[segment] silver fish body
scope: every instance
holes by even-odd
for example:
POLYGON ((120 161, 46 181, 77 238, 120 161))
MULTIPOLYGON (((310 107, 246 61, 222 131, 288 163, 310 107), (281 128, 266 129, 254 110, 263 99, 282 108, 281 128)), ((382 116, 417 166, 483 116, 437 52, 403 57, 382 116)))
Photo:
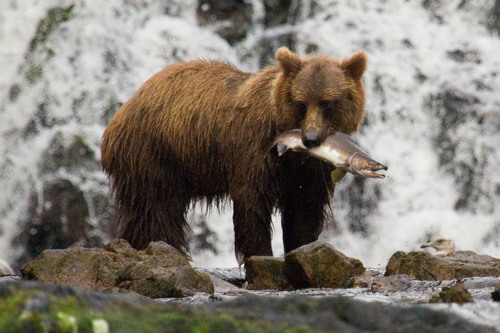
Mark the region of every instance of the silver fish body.
POLYGON ((311 155, 335 166, 338 170, 336 174, 332 176, 334 182, 339 181, 346 172, 365 177, 376 178, 384 178, 385 176, 374 171, 387 170, 386 166, 374 160, 349 136, 341 132, 336 132, 325 139, 321 145, 307 149, 302 142, 302 137, 301 130, 295 129, 279 134, 276 138, 273 145, 277 145, 278 155, 283 155, 287 150, 307 152, 311 155))

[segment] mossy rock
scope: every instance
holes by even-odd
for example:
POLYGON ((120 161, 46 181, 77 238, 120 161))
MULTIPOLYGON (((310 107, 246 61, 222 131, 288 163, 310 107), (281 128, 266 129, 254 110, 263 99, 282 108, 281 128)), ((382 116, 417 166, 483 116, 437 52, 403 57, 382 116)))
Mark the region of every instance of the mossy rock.
POLYGON ((246 278, 248 284, 247 289, 254 290, 292 290, 293 288, 290 282, 286 277, 284 273, 285 260, 282 258, 278 258, 262 256, 255 256, 248 259, 245 264, 246 278))
POLYGON ((434 295, 430 298, 429 303, 456 303, 460 304, 469 303, 473 303, 474 301, 470 293, 467 289, 462 283, 459 282, 454 285, 443 287, 439 295, 434 295))

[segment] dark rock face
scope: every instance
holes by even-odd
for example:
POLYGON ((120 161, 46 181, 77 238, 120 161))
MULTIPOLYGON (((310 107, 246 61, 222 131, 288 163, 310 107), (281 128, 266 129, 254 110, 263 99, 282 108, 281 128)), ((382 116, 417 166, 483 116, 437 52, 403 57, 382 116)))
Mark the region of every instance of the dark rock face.
MULTIPOLYGON (((425 105, 431 117, 433 117, 437 128, 432 139, 435 150, 438 156, 440 166, 448 173, 453 176, 459 195, 455 203, 455 209, 475 212, 479 211, 492 212, 496 195, 496 182, 492 182, 484 190, 477 186, 481 175, 489 172, 488 160, 494 148, 489 142, 472 144, 462 136, 464 132, 475 133, 479 136, 495 135, 498 131, 498 117, 493 116, 494 112, 485 112, 480 108, 484 102, 478 97, 479 95, 449 87, 443 87, 442 91, 428 97, 425 105)), ((474 51, 468 51, 454 50, 447 54, 458 61, 472 61, 477 62, 481 60, 474 57, 474 51)), ((492 89, 487 86, 479 89, 492 89)))
POLYGON ((452 286, 447 286, 443 287, 441 292, 440 292, 438 297, 432 297, 429 302, 432 303, 456 303, 460 304, 467 303, 474 303, 473 299, 470 293, 465 286, 461 283, 457 283, 452 286))
POLYGON ((366 236, 370 234, 371 230, 368 219, 377 213, 379 203, 382 198, 382 192, 379 184, 367 181, 367 178, 357 177, 350 177, 352 178, 342 180, 346 183, 342 185, 342 190, 337 193, 340 203, 346 205, 348 212, 345 217, 349 223, 349 230, 352 232, 359 233, 366 236))
POLYGON ((285 259, 280 258, 259 256, 255 256, 248 259, 245 264, 246 278, 248 284, 247 289, 254 290, 278 290, 280 291, 293 289, 289 281, 284 274, 285 259))
POLYGON ((214 287, 208 275, 198 272, 191 267, 187 258, 172 247, 163 242, 153 242, 143 251, 136 251, 125 240, 113 240, 104 249, 98 248, 86 248, 76 247, 63 250, 46 250, 37 258, 23 267, 22 274, 26 278, 43 282, 72 286, 91 291, 100 291, 121 289, 131 291, 154 298, 165 297, 181 297, 193 295, 197 292, 213 293, 214 287))
POLYGON ((492 292, 491 296, 494 301, 499 302, 500 302, 500 284, 499 286, 495 288, 496 289, 492 292))
MULTIPOLYGON (((78 242, 80 244, 84 246, 101 246, 102 242, 101 238, 91 233, 93 227, 89 222, 89 208, 83 192, 68 179, 58 178, 51 181, 46 181, 40 198, 37 193, 32 193, 28 215, 20 232, 14 239, 13 243, 19 243, 26 244, 25 246, 22 260, 28 261, 33 259, 45 249, 57 249, 66 248, 78 242)), ((105 197, 103 203, 109 203, 105 197)))
POLYGON ((337 288, 346 287, 353 276, 361 274, 365 271, 363 264, 358 260, 346 256, 329 245, 317 241, 299 248, 288 253, 285 258, 285 274, 295 288, 299 289, 304 288, 337 288))
POLYGON ((198 2, 197 17, 201 25, 206 26, 210 25, 214 27, 216 32, 223 38, 227 40, 230 44, 234 44, 245 38, 252 25, 252 19, 253 9, 250 3, 242 0, 227 0, 223 1, 211 0, 201 0, 198 2))
POLYGON ((385 276, 394 275, 405 274, 413 278, 421 280, 451 280, 477 276, 500 276, 500 259, 495 258, 485 255, 479 255, 471 251, 457 251, 454 255, 448 256, 433 256, 426 252, 414 252, 406 253, 399 250, 390 258, 386 268, 385 276))

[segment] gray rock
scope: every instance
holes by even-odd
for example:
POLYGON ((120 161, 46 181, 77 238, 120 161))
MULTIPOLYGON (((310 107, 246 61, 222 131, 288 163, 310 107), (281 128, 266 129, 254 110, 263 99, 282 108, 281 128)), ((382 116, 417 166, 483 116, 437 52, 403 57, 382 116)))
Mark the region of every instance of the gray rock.
POLYGON ((500 259, 485 255, 479 255, 471 251, 457 251, 454 255, 446 256, 434 256, 425 252, 414 252, 406 253, 399 250, 390 258, 386 268, 385 276, 394 275, 405 274, 413 278, 421 280, 436 280, 434 281, 461 279, 468 277, 480 276, 484 277, 489 276, 500 277, 500 259))
POLYGON ((377 279, 372 283, 371 288, 371 292, 390 293, 408 290, 412 285, 412 280, 406 275, 393 275, 391 276, 387 276, 377 279))
POLYGON ((172 247, 163 242, 153 242, 143 251, 134 250, 125 240, 113 240, 104 249, 75 247, 63 250, 45 250, 33 261, 23 267, 22 273, 26 278, 39 281, 75 287, 90 291, 100 291, 121 289, 130 291, 154 298, 191 296, 198 292, 213 293, 214 287, 208 275, 198 272, 192 268, 185 256, 172 247))
POLYGON ((279 258, 260 256, 255 256, 248 259, 245 264, 246 278, 248 284, 247 289, 254 290, 277 290, 281 291, 294 289, 293 288, 290 282, 286 277, 284 273, 285 260, 283 258, 279 258))
POLYGON ((381 273, 378 272, 373 270, 366 270, 365 272, 350 279, 348 287, 351 288, 371 288, 371 287, 375 281, 376 281, 380 278, 381 274, 381 273))
POLYGON ((295 288, 299 289, 304 288, 339 288, 346 287, 350 279, 355 276, 364 273, 365 269, 361 261, 346 256, 329 245, 316 241, 288 253, 285 258, 285 274, 295 288))

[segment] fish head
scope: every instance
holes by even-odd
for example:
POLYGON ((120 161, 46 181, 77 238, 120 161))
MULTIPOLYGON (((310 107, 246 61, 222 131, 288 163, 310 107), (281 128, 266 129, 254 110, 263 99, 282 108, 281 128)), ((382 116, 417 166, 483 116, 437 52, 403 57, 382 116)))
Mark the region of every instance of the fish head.
POLYGON ((385 178, 385 175, 383 174, 376 173, 376 171, 384 170, 388 170, 388 167, 372 159, 365 154, 360 152, 355 152, 350 159, 350 167, 353 171, 359 175, 366 177, 373 178, 385 178))

